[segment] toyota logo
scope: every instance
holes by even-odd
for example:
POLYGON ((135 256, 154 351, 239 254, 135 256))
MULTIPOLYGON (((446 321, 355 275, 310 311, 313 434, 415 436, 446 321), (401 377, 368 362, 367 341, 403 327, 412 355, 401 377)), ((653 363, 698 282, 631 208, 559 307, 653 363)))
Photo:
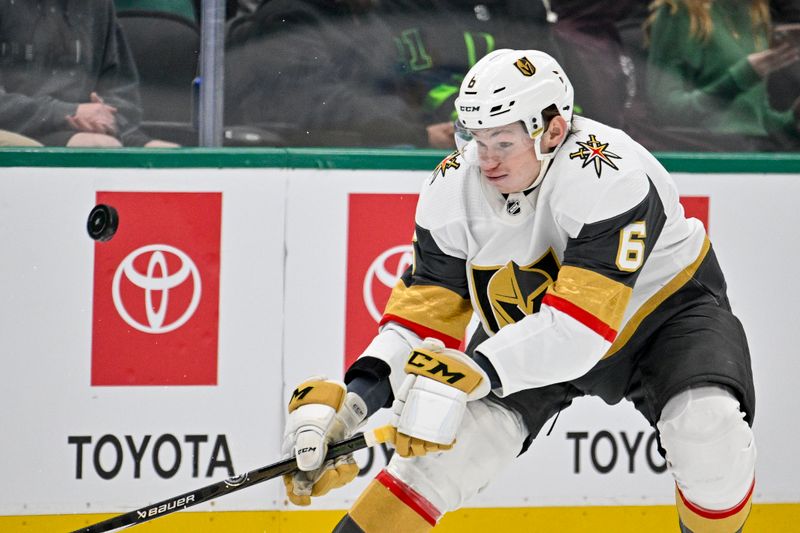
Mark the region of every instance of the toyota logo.
POLYGON ((175 330, 185 324, 197 309, 201 295, 201 282, 198 268, 187 254, 177 248, 164 244, 153 244, 136 249, 123 260, 117 269, 113 278, 112 291, 113 302, 118 313, 127 324, 140 331, 152 334, 161 334, 175 330), (120 288, 123 276, 134 285, 143 289, 147 324, 142 324, 131 316, 122 299, 120 288), (193 290, 190 302, 179 318, 169 323, 165 323, 169 301, 169 291, 183 284, 191 274, 193 284, 193 290), (179 269, 171 274, 168 270, 167 255, 176 256, 180 263, 179 269), (139 272, 133 264, 138 258, 143 256, 148 259, 146 272, 139 272), (157 310, 153 306, 153 293, 160 293, 161 298, 157 310))
POLYGON ((380 254, 370 265, 365 275, 363 286, 363 300, 371 317, 377 322, 381 320, 382 313, 376 305, 372 289, 374 280, 391 290, 405 271, 413 262, 413 245, 400 245, 389 249, 380 254), (396 256, 397 263, 395 271, 390 271, 390 266, 396 256))

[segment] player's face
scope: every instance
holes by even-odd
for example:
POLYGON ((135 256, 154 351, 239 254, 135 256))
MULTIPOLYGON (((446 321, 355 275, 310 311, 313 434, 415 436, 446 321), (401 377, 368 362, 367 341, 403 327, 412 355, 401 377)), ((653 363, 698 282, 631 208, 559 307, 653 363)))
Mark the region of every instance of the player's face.
POLYGON ((518 122, 504 126, 470 131, 477 144, 480 169, 487 181, 502 193, 511 193, 523 191, 533 183, 540 170, 541 162, 536 158, 533 141, 526 132, 522 124, 518 122))

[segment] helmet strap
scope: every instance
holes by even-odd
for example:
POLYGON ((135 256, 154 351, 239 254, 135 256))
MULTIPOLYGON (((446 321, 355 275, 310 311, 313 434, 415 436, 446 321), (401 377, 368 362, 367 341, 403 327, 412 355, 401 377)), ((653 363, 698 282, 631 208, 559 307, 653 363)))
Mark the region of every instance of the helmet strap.
POLYGON ((545 131, 541 131, 534 139, 534 149, 536 157, 541 163, 539 173, 537 177, 532 184, 531 188, 538 186, 541 182, 551 163, 555 155, 566 140, 567 135, 564 135, 562 139, 556 147, 549 153, 543 153, 541 149, 541 141, 545 131))

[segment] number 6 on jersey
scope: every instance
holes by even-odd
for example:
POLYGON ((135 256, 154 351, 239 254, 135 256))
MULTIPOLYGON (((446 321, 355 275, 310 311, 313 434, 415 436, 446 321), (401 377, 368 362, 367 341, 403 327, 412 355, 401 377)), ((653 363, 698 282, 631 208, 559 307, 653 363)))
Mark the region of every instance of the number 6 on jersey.
POLYGON ((617 257, 616 264, 620 270, 627 272, 634 272, 640 268, 644 259, 645 246, 644 239, 646 236, 646 226, 645 221, 638 221, 629 224, 620 231, 620 242, 617 257))

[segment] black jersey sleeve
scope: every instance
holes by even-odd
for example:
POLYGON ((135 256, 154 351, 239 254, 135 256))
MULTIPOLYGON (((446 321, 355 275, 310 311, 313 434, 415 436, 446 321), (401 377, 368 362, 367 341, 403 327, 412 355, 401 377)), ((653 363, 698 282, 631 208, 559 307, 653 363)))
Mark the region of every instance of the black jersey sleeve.
POLYGON ((472 308, 470 303, 465 260, 447 254, 441 250, 430 231, 418 225, 415 230, 413 263, 405 272, 394 288, 386 307, 381 323, 394 321, 413 331, 422 338, 429 337, 438 338, 449 347, 457 348, 464 336, 465 330, 471 316, 472 308))
POLYGON ((564 254, 563 264, 590 270, 630 287, 634 285, 641 270, 662 231, 666 218, 663 205, 653 183, 648 179, 649 187, 647 195, 640 203, 629 210, 609 219, 584 225, 577 237, 569 239, 564 254))
POLYGON ((666 222, 666 217, 662 202, 652 181, 648 179, 649 186, 647 194, 637 205, 619 215, 600 221, 585 224, 576 237, 569 239, 564 254, 563 264, 556 281, 548 290, 543 302, 577 319, 611 342, 613 342, 617 334, 634 285, 666 222))

